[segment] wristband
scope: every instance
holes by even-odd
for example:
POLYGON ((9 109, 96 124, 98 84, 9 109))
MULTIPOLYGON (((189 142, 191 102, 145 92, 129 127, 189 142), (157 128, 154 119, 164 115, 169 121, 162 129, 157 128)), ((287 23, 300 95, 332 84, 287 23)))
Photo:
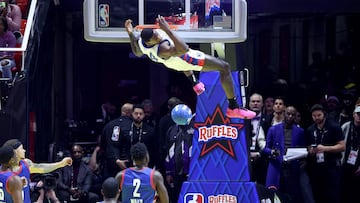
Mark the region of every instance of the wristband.
POLYGON ((193 86, 193 89, 197 95, 198 95, 202 94, 205 90, 205 87, 203 83, 202 82, 198 82, 197 84, 193 86))

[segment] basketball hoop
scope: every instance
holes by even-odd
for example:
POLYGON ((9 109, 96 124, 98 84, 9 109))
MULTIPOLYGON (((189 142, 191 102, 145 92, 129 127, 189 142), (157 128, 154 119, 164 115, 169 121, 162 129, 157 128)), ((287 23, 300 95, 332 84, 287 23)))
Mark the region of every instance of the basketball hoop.
MULTIPOLYGON (((160 29, 160 28, 159 24, 142 24, 144 25, 139 25, 135 26, 135 29, 138 30, 142 30, 146 28, 159 29, 160 29)), ((178 29, 178 25, 174 25, 169 23, 169 26, 171 30, 176 30, 178 29)))

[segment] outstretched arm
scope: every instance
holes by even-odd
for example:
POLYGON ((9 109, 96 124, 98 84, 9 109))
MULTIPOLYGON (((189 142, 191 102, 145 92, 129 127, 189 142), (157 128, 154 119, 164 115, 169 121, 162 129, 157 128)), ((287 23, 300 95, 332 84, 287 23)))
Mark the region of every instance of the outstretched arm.
POLYGON ((171 56, 180 56, 186 53, 189 49, 188 45, 176 35, 176 33, 171 30, 169 25, 166 20, 162 16, 158 16, 158 18, 157 20, 159 24, 160 29, 162 29, 171 39, 174 43, 174 46, 161 46, 161 49, 166 49, 167 47, 167 50, 160 50, 161 52, 161 57, 166 58, 170 57, 171 56))
POLYGON ((164 180, 160 172, 156 171, 155 170, 154 176, 154 180, 156 188, 157 193, 159 197, 158 203, 167 203, 169 202, 169 198, 168 195, 167 190, 164 184, 164 180))
POLYGON ((72 160, 70 157, 66 157, 61 161, 53 163, 34 163, 30 160, 28 159, 26 159, 27 164, 28 163, 30 169, 30 173, 39 173, 43 174, 44 173, 48 173, 53 171, 59 168, 61 168, 65 166, 69 166, 72 164, 72 160))
POLYGON ((141 57, 143 54, 138 44, 138 37, 134 35, 132 23, 132 21, 133 20, 129 19, 125 21, 125 28, 128 34, 130 39, 130 43, 131 45, 132 51, 136 56, 141 57))

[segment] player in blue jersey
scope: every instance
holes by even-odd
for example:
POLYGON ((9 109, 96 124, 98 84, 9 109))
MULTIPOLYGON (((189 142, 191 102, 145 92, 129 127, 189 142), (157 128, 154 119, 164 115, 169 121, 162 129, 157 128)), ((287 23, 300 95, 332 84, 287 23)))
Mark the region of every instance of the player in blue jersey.
POLYGON ((15 154, 13 149, 9 146, 5 146, 0 148, 0 162, 1 166, 0 173, 0 202, 13 203, 22 203, 24 202, 22 198, 23 180, 22 182, 21 178, 11 171, 12 166, 17 164, 19 162, 18 161, 15 154))
POLYGON ((149 203, 153 202, 168 203, 169 199, 167 191, 165 187, 163 178, 160 172, 153 169, 147 167, 149 162, 149 155, 145 144, 141 143, 137 143, 131 147, 130 151, 133 162, 134 167, 129 168, 123 170, 116 175, 116 179, 120 182, 120 187, 122 199, 121 203, 149 203))
POLYGON ((31 202, 30 195, 30 185, 29 187, 30 179, 30 174, 35 173, 40 173, 42 174, 51 172, 59 168, 72 164, 72 160, 70 157, 66 157, 61 161, 53 163, 34 163, 29 159, 25 158, 25 154, 26 150, 24 149, 22 144, 19 140, 15 139, 10 139, 3 144, 3 146, 8 146, 12 147, 15 151, 15 153, 19 161, 18 165, 12 168, 12 171, 22 178, 22 177, 26 178, 27 182, 23 189, 24 191, 24 201, 25 203, 29 203, 31 202))
POLYGON ((160 29, 156 29, 146 28, 142 30, 140 37, 135 35, 132 24, 132 20, 128 19, 125 23, 125 28, 129 36, 132 52, 137 56, 147 55, 152 61, 163 64, 168 68, 179 71, 183 71, 192 83, 194 91, 199 95, 206 90, 203 83, 202 83, 194 76, 193 71, 219 71, 221 84, 224 90, 229 103, 226 114, 230 118, 234 118, 251 119, 255 117, 256 113, 245 108, 239 106, 236 100, 233 80, 229 63, 220 59, 206 54, 197 50, 190 49, 187 44, 183 41, 171 30, 169 25, 161 15, 157 19, 160 29))

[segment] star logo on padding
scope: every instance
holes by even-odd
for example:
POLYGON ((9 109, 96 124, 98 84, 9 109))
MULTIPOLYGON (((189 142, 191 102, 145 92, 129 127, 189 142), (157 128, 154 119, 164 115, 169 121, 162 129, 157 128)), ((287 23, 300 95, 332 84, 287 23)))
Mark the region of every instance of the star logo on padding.
MULTIPOLYGON (((207 117, 203 123, 198 122, 194 124, 194 127, 198 129, 201 127, 209 127, 213 125, 224 125, 231 126, 235 128, 239 131, 243 126, 243 124, 239 123, 231 123, 231 121, 229 118, 225 117, 221 110, 222 109, 218 106, 217 106, 213 114, 207 117)), ((199 157, 200 158, 211 152, 214 149, 218 147, 224 151, 226 153, 235 159, 236 159, 236 157, 234 149, 231 140, 227 138, 222 137, 222 138, 211 139, 210 141, 204 143, 201 150, 199 157)))

